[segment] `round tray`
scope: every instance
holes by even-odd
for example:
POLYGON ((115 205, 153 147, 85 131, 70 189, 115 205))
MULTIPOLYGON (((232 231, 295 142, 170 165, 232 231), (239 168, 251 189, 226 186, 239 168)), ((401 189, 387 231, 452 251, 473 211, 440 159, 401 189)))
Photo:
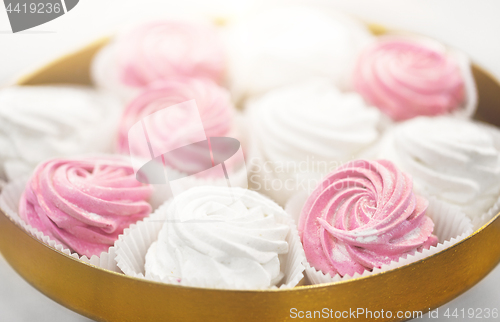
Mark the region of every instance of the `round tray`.
MULTIPOLYGON (((276 321, 291 320, 302 311, 338 312, 352 318, 350 312, 362 309, 374 312, 391 311, 392 317, 384 316, 380 321, 406 321, 410 316, 397 316, 399 312, 411 312, 413 316, 419 311, 425 313, 453 299, 473 286, 491 271, 500 260, 500 213, 469 237, 440 253, 397 269, 362 278, 336 283, 298 287, 286 290, 234 291, 194 288, 163 284, 137 279, 95 267, 52 249, 25 232, 0 211, 0 252, 10 264, 22 277, 47 296, 61 304, 83 315, 99 321, 238 321, 276 321)), ((16 82, 21 85, 32 85, 60 83, 90 84, 89 68, 92 57, 109 39, 102 39, 74 53, 63 57, 16 82)), ((494 78, 477 66, 473 66, 473 72, 478 89, 479 103, 476 118, 500 126, 500 85, 494 78)), ((373 33, 382 33, 384 28, 372 27, 373 33)))

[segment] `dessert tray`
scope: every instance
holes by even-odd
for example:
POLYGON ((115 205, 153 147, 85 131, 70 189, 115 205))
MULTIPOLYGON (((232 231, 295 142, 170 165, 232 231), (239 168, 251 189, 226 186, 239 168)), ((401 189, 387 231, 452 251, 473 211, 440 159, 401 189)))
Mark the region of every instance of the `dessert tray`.
MULTIPOLYGON (((293 289, 278 289, 246 291, 207 289, 163 284, 127 276, 93 266, 66 255, 46 245, 24 231, 4 214, 0 212, 0 252, 15 270, 27 281, 40 291, 60 304, 85 316, 100 321, 233 321, 237 320, 254 321, 280 321, 293 319, 293 312, 321 311, 325 309, 343 314, 361 309, 372 311, 411 312, 420 311, 424 314, 446 303, 472 287, 490 272, 500 261, 500 213, 465 239, 437 254, 399 268, 365 277, 327 284, 309 285, 306 280, 293 289)), ((93 56, 109 39, 101 39, 76 52, 60 58, 40 69, 19 79, 17 85, 34 85, 59 83, 90 84, 89 68, 93 56)), ((479 103, 474 118, 500 127, 500 84, 488 73, 474 65, 473 73, 478 91, 479 103)), ((407 316, 398 316, 394 313, 393 317, 383 316, 380 321, 400 321, 412 318, 407 316)), ((381 26, 371 26, 372 33, 379 34, 386 32, 381 26)))

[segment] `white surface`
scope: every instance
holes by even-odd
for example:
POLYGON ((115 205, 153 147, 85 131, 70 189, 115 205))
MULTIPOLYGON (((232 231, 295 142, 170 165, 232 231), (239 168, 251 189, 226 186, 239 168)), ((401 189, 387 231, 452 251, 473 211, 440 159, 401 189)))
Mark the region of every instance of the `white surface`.
POLYGON ((89 322, 90 320, 58 304, 36 290, 19 276, 8 264, 0 254, 0 320, 5 322, 9 321, 16 322, 20 321, 25 322, 50 322, 58 321, 73 322, 89 322))
MULTIPOLYGON (((0 9, 0 85, 66 51, 76 48, 103 34, 111 32, 121 25, 142 19, 146 16, 153 17, 184 14, 188 12, 199 13, 205 11, 231 13, 241 13, 251 7, 250 0, 222 0, 198 2, 197 0, 170 1, 152 0, 82 0, 72 11, 55 20, 21 33, 12 35, 5 10, 0 9)), ((419 32, 432 36, 469 53, 474 60, 491 71, 496 77, 500 78, 500 18, 500 1, 492 0, 475 1, 458 0, 326 0, 322 2, 334 5, 367 21, 419 32)), ((45 297, 22 280, 4 261, 0 258, 0 321, 89 321, 84 318, 71 312, 45 297)), ((500 308, 500 267, 498 267, 488 277, 472 289, 439 310, 440 318, 419 320, 439 321, 460 320, 444 318, 443 314, 446 308, 500 308)))

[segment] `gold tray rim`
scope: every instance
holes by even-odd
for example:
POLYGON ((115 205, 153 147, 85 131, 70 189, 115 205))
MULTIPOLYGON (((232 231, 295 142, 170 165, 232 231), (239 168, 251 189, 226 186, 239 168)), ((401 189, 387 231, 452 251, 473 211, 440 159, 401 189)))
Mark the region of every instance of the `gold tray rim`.
MULTIPOLYGON (((276 292, 290 292, 302 289, 309 289, 333 286, 335 285, 351 283, 381 275, 387 274, 411 266, 416 266, 421 262, 440 255, 445 252, 451 251, 483 231, 484 229, 493 224, 496 220, 500 220, 500 212, 499 212, 485 224, 476 230, 470 235, 461 240, 455 244, 432 255, 411 263, 406 264, 396 268, 376 273, 371 275, 353 278, 343 281, 306 285, 299 285, 292 288, 279 289, 281 288, 268 289, 244 290, 232 289, 209 289, 211 290, 221 292, 242 292, 246 293, 251 292, 261 293, 276 292)), ((13 220, 13 219, 0 209, 0 215, 4 216, 9 220, 24 233, 49 250, 63 256, 80 264, 86 265, 92 268, 111 274, 140 282, 144 282, 164 286, 178 288, 187 288, 195 290, 207 288, 180 285, 163 283, 151 280, 139 278, 127 275, 123 273, 115 272, 80 260, 64 253, 46 244, 27 232, 13 220)))

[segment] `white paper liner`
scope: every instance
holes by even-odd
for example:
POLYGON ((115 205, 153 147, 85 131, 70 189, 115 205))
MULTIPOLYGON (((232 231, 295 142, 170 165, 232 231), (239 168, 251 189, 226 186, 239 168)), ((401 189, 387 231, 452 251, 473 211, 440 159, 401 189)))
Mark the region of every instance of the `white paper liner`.
POLYGON ((495 202, 489 209, 489 210, 483 213, 482 215, 474 217, 472 220, 473 229, 476 230, 480 228, 484 225, 486 224, 498 214, 500 213, 500 195, 499 197, 495 202))
MULTIPOLYGON (((498 187, 496 189, 498 197, 496 198, 494 203, 487 210, 482 213, 475 216, 470 216, 474 230, 476 230, 483 226, 500 212, 500 183, 498 183, 498 187)), ((479 121, 475 120, 471 120, 472 123, 479 127, 483 130, 490 134, 493 139, 493 143, 497 151, 500 151, 500 130, 498 127, 479 121)))
POLYGON ((126 85, 121 82, 118 68, 116 62, 116 57, 118 56, 116 43, 113 40, 100 50, 94 57, 90 68, 91 70, 91 77, 94 85, 99 88, 108 92, 114 95, 124 103, 129 102, 141 92, 141 88, 126 85))
MULTIPOLYGON (((356 273, 352 276, 346 275, 342 277, 339 275, 332 276, 329 274, 326 275, 312 267, 308 262, 304 262, 306 275, 312 284, 330 283, 348 280, 372 275, 404 266, 435 254, 454 245, 467 237, 473 233, 473 226, 471 220, 465 214, 461 212, 458 206, 450 205, 435 198, 430 198, 428 208, 426 213, 433 221, 435 225, 433 234, 437 236, 439 240, 439 244, 419 252, 412 254, 405 255, 398 260, 382 266, 381 268, 375 268, 371 271, 366 271, 361 274, 356 273)), ((308 196, 304 193, 299 193, 292 197, 287 204, 286 210, 294 219, 299 217, 303 206, 308 196)))
MULTIPOLYGON (((163 283, 172 283, 161 279, 161 277, 153 274, 145 274, 145 256, 151 244, 157 240, 160 231, 165 221, 166 210, 170 204, 168 201, 149 217, 125 230, 123 235, 121 235, 115 244, 117 265, 128 276, 150 280, 163 283)), ((290 230, 286 238, 289 246, 288 253, 279 255, 281 271, 284 275, 279 287, 275 286, 269 287, 272 289, 285 289, 295 287, 303 278, 305 255, 298 235, 298 231, 294 222, 289 216, 276 216, 278 222, 288 225, 290 230)), ((185 279, 178 284, 181 285, 194 287, 213 288, 213 286, 207 285, 204 280, 185 279)), ((230 288, 220 287, 226 289, 240 289, 236 286, 230 288)), ((243 286, 244 290, 249 288, 243 286)))
POLYGON ((249 151, 247 161, 249 173, 248 178, 249 178, 248 183, 250 189, 258 192, 270 198, 282 207, 284 207, 290 198, 297 193, 302 191, 297 185, 295 178, 299 177, 303 178, 307 183, 306 191, 314 189, 321 181, 321 178, 327 173, 303 173, 299 174, 289 173, 284 173, 280 176, 276 175, 273 170, 265 165, 273 162, 273 160, 267 160, 262 154, 258 147, 259 146, 254 137, 249 140, 249 151), (288 189, 287 186, 289 182, 288 179, 293 181, 292 189, 288 189))
POLYGON ((18 213, 18 209, 19 201, 27 183, 28 179, 26 178, 21 178, 10 183, 3 189, 0 195, 0 209, 18 225, 40 241, 57 250, 67 255, 84 262, 101 268, 116 272, 120 272, 114 259, 115 257, 115 249, 113 246, 109 248, 107 252, 102 252, 99 256, 93 255, 90 259, 86 256, 81 256, 78 254, 71 251, 57 241, 52 239, 25 222, 21 218, 18 213))
MULTIPOLYGON (((122 271, 126 275, 138 278, 146 279, 145 274, 145 256, 151 244, 157 240, 160 231, 165 221, 165 213, 164 209, 168 208, 170 202, 167 202, 161 206, 151 215, 143 220, 136 223, 125 229, 123 234, 119 236, 118 240, 115 242, 116 254, 115 260, 118 266, 122 271)), ((147 278, 160 283, 161 279, 147 278)))
MULTIPOLYGON (((500 186, 498 189, 498 197, 490 208, 482 214, 472 218, 472 222, 475 230, 480 228, 496 216, 500 211, 500 186)), ((480 121, 474 121, 475 124, 482 127, 486 131, 493 137, 493 142, 496 149, 500 152, 500 129, 497 127, 490 124, 484 123, 480 121)))
POLYGON ((254 143, 250 143, 251 149, 249 153, 248 163, 249 165, 249 188, 262 194, 265 195, 274 200, 281 206, 285 205, 289 197, 297 191, 286 191, 282 179, 275 176, 272 169, 269 171, 265 170, 266 161, 256 147, 254 143), (270 183, 272 187, 274 182, 280 182, 280 188, 266 189, 266 183, 270 183))
MULTIPOLYGON (((270 198, 278 204, 283 207, 291 196, 295 194, 298 191, 286 191, 284 187, 271 189, 265 189, 265 182, 271 182, 271 184, 277 180, 282 181, 282 178, 277 178, 274 174, 274 170, 268 171, 265 170, 265 165, 268 161, 272 162, 272 160, 266 160, 260 150, 259 139, 251 133, 251 129, 247 125, 246 130, 247 154, 248 180, 249 189, 256 191, 270 198)), ((252 117, 251 113, 251 109, 246 109, 242 116, 248 120, 252 117)))

